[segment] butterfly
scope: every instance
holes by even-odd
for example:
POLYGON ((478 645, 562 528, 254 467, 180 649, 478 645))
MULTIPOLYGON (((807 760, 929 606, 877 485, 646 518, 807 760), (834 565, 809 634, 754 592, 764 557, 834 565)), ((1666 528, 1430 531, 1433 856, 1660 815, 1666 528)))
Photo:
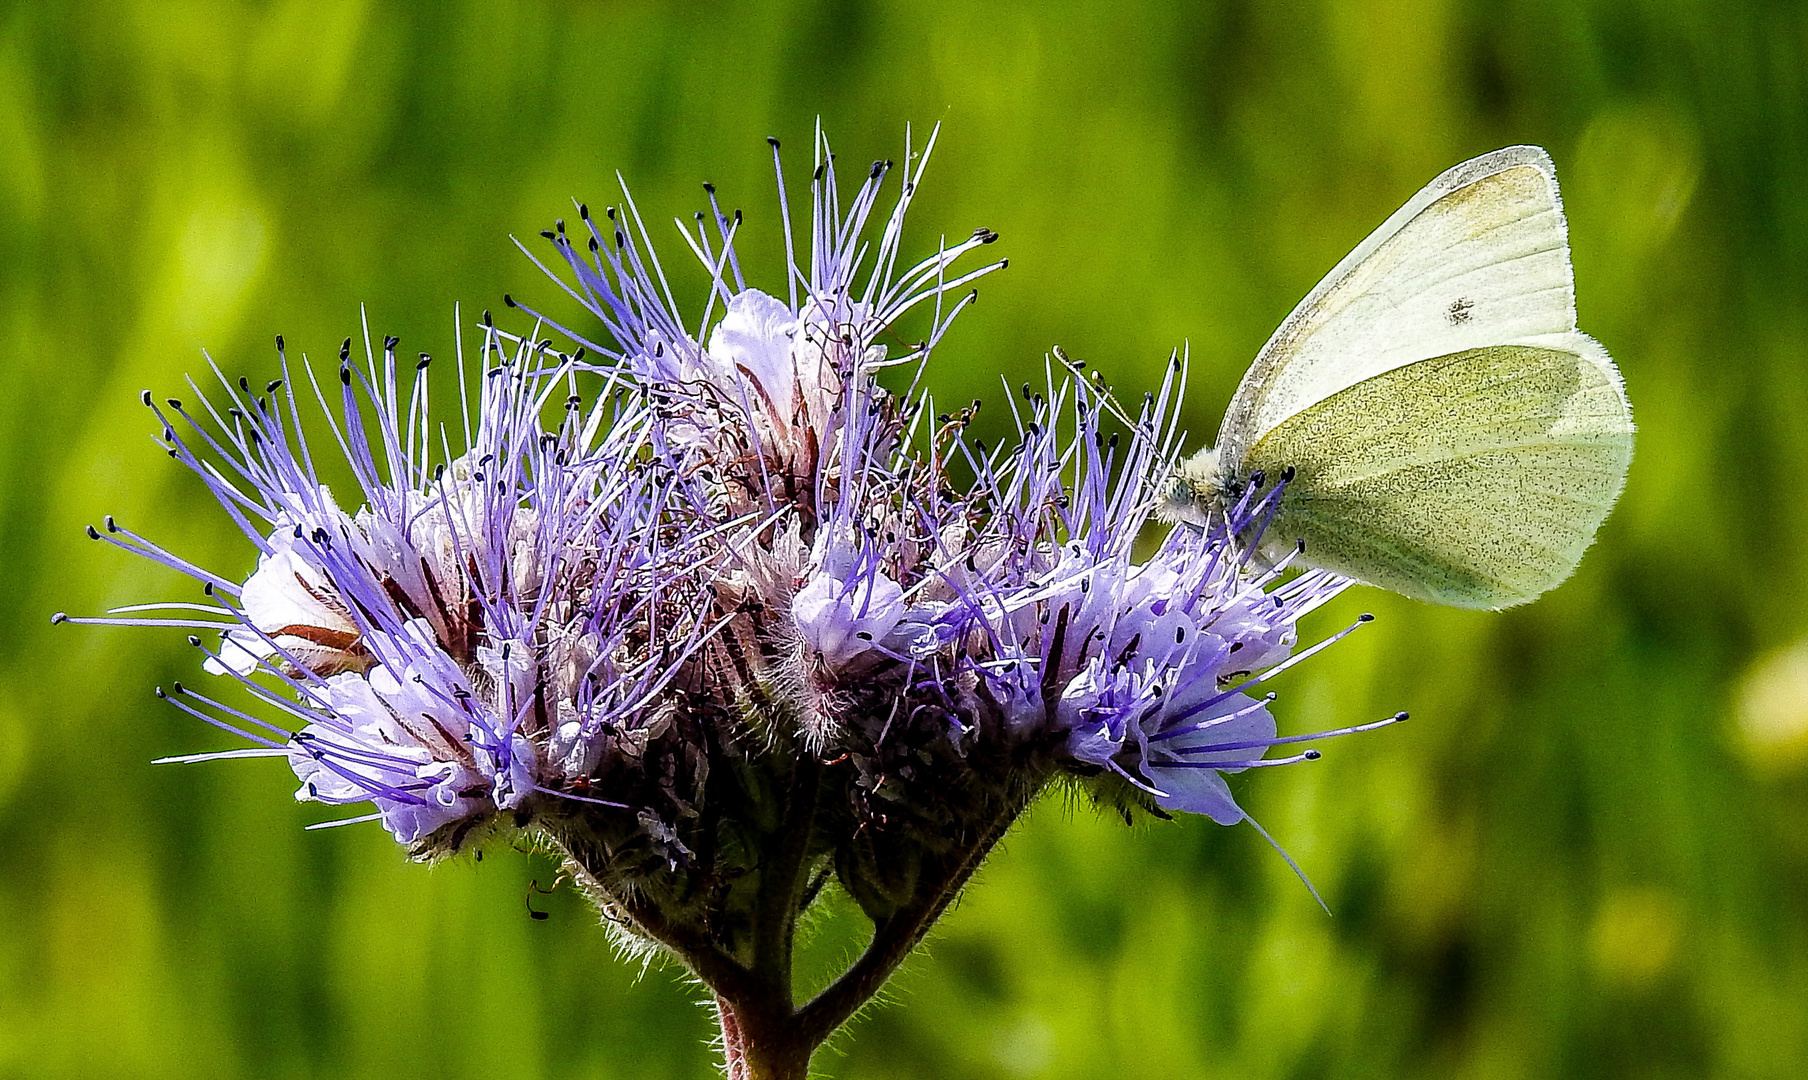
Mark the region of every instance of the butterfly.
POLYGON ((1236 506, 1281 488, 1260 535, 1261 552, 1270 562, 1299 546, 1298 560, 1421 600, 1467 608, 1502 608, 1531 600, 1568 578, 1622 491, 1635 430, 1621 374, 1603 346, 1578 330, 1567 231, 1552 160, 1537 146, 1514 146, 1459 164, 1436 178, 1353 250, 1301 301, 1256 356, 1228 406, 1216 443, 1183 462, 1166 494, 1166 515, 1199 523, 1224 522, 1236 506))

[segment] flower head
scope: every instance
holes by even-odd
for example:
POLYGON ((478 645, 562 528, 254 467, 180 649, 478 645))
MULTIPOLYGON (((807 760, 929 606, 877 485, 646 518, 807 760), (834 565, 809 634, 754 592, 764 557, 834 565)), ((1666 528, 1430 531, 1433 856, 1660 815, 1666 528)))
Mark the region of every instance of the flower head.
POLYGON ((1011 436, 995 447, 972 434, 979 404, 941 413, 916 391, 892 393, 889 372, 916 376, 973 294, 972 282, 1005 264, 965 266, 997 238, 984 228, 914 263, 902 261, 905 218, 934 142, 907 155, 896 202, 877 211, 892 163, 876 162, 843 208, 833 157, 819 138, 807 247, 787 250, 788 280, 771 292, 742 281, 735 237, 742 216, 712 211, 683 230, 710 279, 710 293, 687 309, 670 289, 632 200, 597 218, 580 205, 581 242, 560 223, 552 273, 596 319, 592 326, 539 323, 525 336, 500 331, 485 314, 478 343, 482 368, 458 364, 459 410, 435 414, 428 397, 429 358, 401 361, 394 338, 353 361, 341 348, 336 384, 290 365, 262 393, 222 378, 221 401, 190 409, 147 400, 172 452, 205 483, 258 551, 257 569, 242 583, 208 572, 109 522, 102 536, 200 580, 210 600, 148 617, 143 605, 113 620, 177 624, 219 633, 205 670, 240 684, 250 707, 179 685, 168 697, 251 742, 223 755, 284 757, 301 781, 298 798, 357 805, 420 856, 456 850, 498 821, 538 831, 588 889, 637 932, 682 951, 755 967, 770 946, 768 904, 789 904, 793 920, 829 875, 881 926, 932 916, 1034 794, 1057 775, 1091 786, 1103 799, 1155 811, 1244 820, 1225 777, 1316 755, 1266 756, 1290 738, 1251 689, 1308 654, 1295 652, 1297 621, 1349 583, 1325 572, 1252 562, 1248 549, 1286 482, 1256 482, 1213 530, 1177 526, 1144 555, 1145 528, 1177 463, 1176 407, 1185 365, 1177 357, 1158 388, 1127 406, 1058 350, 1036 385, 1010 396, 1011 436), (334 495, 318 472, 294 384, 299 372, 357 489, 334 495), (568 353, 539 338, 548 325, 574 343, 568 353), (894 349, 902 324, 920 344, 894 349))

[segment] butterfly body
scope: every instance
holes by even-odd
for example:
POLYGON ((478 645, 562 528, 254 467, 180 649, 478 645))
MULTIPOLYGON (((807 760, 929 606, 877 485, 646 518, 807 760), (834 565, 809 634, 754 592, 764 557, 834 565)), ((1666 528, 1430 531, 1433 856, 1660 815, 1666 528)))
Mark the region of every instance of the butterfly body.
POLYGON ((1620 493, 1630 459, 1633 427, 1622 381, 1605 348, 1577 330, 1566 230, 1549 157, 1536 147, 1512 147, 1459 165, 1438 178, 1361 244, 1305 298, 1257 356, 1227 410, 1217 445, 1184 462, 1168 497, 1170 515, 1195 521, 1224 520, 1226 509, 1258 483, 1286 482, 1261 540, 1269 557, 1302 544, 1301 560, 1419 599, 1461 607, 1498 608, 1528 601, 1567 578, 1620 493))

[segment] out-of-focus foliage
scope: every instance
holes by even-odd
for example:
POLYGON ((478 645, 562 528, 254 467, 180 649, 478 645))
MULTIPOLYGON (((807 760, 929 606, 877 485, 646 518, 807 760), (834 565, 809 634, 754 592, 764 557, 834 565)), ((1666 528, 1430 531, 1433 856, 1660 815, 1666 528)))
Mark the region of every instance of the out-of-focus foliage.
MULTIPOLYGON (((672 974, 620 962, 569 890, 524 904, 551 866, 503 847, 479 865, 412 866, 375 826, 308 834, 280 763, 151 768, 150 758, 226 743, 150 697, 153 682, 204 678, 180 635, 47 626, 49 615, 187 592, 167 575, 79 537, 107 511, 206 563, 242 572, 251 557, 195 483, 159 453, 138 390, 180 393, 206 346, 230 374, 272 375, 271 335, 325 358, 368 310, 373 333, 449 356, 454 313, 554 291, 513 248, 582 199, 611 200, 618 168, 653 222, 701 208, 704 178, 749 213, 745 239, 774 285, 779 252, 765 135, 785 138, 800 176, 817 116, 850 161, 898 155, 906 122, 945 129, 916 220, 918 248, 989 225, 1012 260, 940 352, 933 385, 944 399, 997 398, 1059 342, 1137 394, 1177 345, 1192 344, 1191 428, 1205 440, 1246 361, 1298 297, 1370 228, 1446 165, 1510 142, 1540 142, 1556 157, 1572 222, 1582 323, 1620 360, 1642 430, 1627 492, 1575 579, 1539 603, 1502 614, 1448 612, 1357 589, 1316 624, 1326 634, 1367 607, 1380 621, 1279 684, 1282 725, 1305 732, 1410 709, 1410 725, 1329 745, 1319 764, 1239 777, 1240 797, 1313 876, 1335 914, 1327 918, 1255 833, 1193 820, 1134 830, 1054 796, 1024 823, 891 996, 820 1064, 834 1077, 1798 1077, 1808 1070, 1808 679, 1792 646, 1808 625, 1808 19, 1794 6, 1583 0, 1328 3, 440 3, 31 0, 0 13, 0 505, 0 1075, 28 1077, 707 1077, 706 1018, 672 974)), ((814 949, 822 967, 857 944, 831 919, 814 949)))

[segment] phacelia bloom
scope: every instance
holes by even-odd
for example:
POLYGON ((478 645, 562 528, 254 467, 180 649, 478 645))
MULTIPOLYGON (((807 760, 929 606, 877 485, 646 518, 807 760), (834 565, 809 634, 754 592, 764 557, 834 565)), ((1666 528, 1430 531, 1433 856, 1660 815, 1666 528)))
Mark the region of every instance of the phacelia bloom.
POLYGON ((198 579, 207 601, 129 608, 109 620, 193 627, 210 673, 242 684, 255 710, 183 684, 168 699, 251 744, 213 757, 281 756, 299 777, 299 798, 360 807, 420 857, 456 851, 497 823, 540 837, 624 933, 668 947, 738 1010, 788 970, 791 926, 829 880, 837 882, 875 922, 873 946, 822 999, 787 1016, 819 1040, 882 983, 1037 791, 1064 775, 1124 811, 1191 812, 1228 825, 1244 819, 1225 776, 1317 755, 1269 752, 1289 745, 1254 686, 1296 660, 1296 622, 1349 584, 1330 573, 1252 562, 1247 549, 1285 483, 1256 484, 1217 529, 1176 526, 1145 556, 1145 533, 1178 459, 1182 363, 1131 406, 1059 352, 1009 399, 1008 437, 991 447, 972 434, 979 403, 940 413, 917 388, 929 357, 993 264, 969 265, 997 236, 984 229, 906 263, 903 224, 931 149, 874 165, 844 204, 827 144, 818 138, 805 245, 790 247, 789 199, 779 171, 788 279, 766 292, 743 282, 735 241, 742 215, 711 208, 682 231, 711 284, 694 305, 676 299, 633 202, 549 231, 550 271, 595 321, 506 334, 484 314, 475 364, 459 349, 457 409, 445 415, 428 402, 428 357, 404 361, 393 338, 354 361, 348 340, 333 379, 287 361, 261 393, 240 379, 198 409, 150 398, 172 455, 196 472, 260 554, 243 583, 207 572, 109 521, 103 537, 198 579), (330 493, 314 464, 328 450, 348 463, 357 491, 330 493), (328 436, 305 439, 299 395, 320 403, 328 436), (877 208, 892 172, 905 174, 889 212, 877 208))

